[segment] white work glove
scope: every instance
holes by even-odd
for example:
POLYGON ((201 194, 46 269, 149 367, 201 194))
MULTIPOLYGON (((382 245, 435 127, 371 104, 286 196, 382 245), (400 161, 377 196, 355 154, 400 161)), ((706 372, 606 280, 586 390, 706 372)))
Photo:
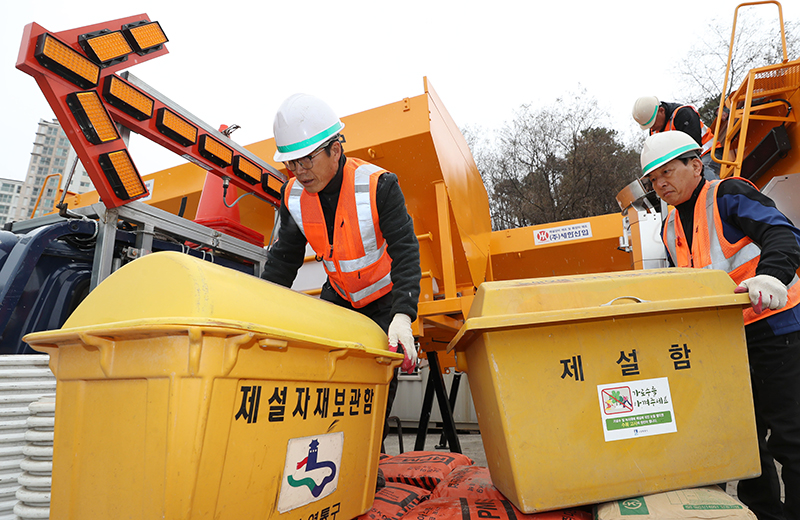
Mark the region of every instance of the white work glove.
POLYGON ((402 368, 409 373, 413 371, 417 361, 417 352, 411 326, 411 320, 409 316, 405 314, 399 313, 394 315, 388 330, 388 340, 390 347, 397 347, 398 343, 403 345, 405 353, 405 359, 402 368))
POLYGON ((787 289, 785 285, 773 276, 767 275, 758 275, 743 281, 736 287, 735 292, 740 293, 748 292, 754 313, 759 314, 765 309, 774 310, 782 308, 787 304, 787 289))

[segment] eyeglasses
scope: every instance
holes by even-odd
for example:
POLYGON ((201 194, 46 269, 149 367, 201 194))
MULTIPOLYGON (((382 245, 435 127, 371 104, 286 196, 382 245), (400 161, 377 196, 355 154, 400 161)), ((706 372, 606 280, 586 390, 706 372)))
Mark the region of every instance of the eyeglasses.
POLYGON ((312 154, 300 158, 295 160, 283 161, 283 163, 287 169, 291 171, 295 171, 299 166, 307 170, 311 169, 313 166, 313 161, 315 157, 325 150, 328 146, 324 146, 312 154))

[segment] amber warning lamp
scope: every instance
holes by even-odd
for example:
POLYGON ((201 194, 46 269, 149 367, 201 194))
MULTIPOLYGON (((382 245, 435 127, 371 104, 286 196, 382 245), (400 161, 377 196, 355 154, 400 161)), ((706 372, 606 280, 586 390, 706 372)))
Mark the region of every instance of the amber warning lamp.
POLYGON ((103 96, 110 105, 141 121, 153 118, 154 100, 149 97, 116 76, 112 75, 105 78, 103 90, 103 96))
POLYGON ((168 40, 161 28, 159 22, 148 22, 142 21, 123 26, 122 32, 127 40, 138 54, 143 55, 160 49, 168 40))
POLYGON ((66 97, 66 101, 86 139, 93 144, 101 144, 115 140, 120 137, 115 125, 102 103, 96 91, 91 91, 72 93, 66 97))
POLYGON ((147 193, 145 186, 126 149, 100 155, 98 161, 115 194, 121 199, 126 200, 132 199, 138 197, 147 193))
POLYGON ((156 122, 156 128, 164 135, 183 146, 189 146, 195 144, 197 141, 198 128, 184 120, 184 119, 172 111, 166 108, 162 108, 158 110, 156 122))
POLYGON ((100 67, 79 53, 71 47, 63 43, 47 32, 39 36, 34 56, 42 66, 83 89, 93 88, 98 84, 100 67))
POLYGON ((89 33, 79 36, 78 41, 81 47, 89 58, 104 67, 124 61, 133 50, 121 31, 112 31, 104 29, 93 33, 89 33))

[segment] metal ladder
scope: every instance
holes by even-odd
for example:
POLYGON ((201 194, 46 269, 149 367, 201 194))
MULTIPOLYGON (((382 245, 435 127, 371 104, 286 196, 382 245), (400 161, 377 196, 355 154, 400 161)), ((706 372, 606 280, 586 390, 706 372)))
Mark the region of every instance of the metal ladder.
POLYGON ((775 126, 797 123, 797 112, 789 109, 787 114, 781 115, 777 112, 789 104, 783 99, 800 90, 800 60, 788 61, 782 8, 779 2, 772 0, 739 4, 735 11, 730 45, 724 83, 714 130, 712 150, 716 150, 721 136, 723 145, 722 159, 714 159, 721 164, 720 177, 741 176, 743 162, 758 142, 753 139, 751 123, 755 121, 775 122, 775 126), (738 12, 741 7, 765 4, 774 3, 778 9, 781 32, 783 59, 782 63, 751 69, 739 88, 726 98, 731 67, 738 12), (729 110, 727 127, 720 131, 725 107, 729 110), (731 153, 735 146, 735 154, 731 153))

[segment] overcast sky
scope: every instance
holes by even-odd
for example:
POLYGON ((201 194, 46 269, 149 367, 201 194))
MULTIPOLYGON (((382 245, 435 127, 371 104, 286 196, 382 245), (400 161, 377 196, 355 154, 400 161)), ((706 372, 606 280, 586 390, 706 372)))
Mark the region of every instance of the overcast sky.
MULTIPOLYGON (((209 124, 239 124, 242 128, 231 137, 243 146, 272 136, 272 121, 278 105, 292 93, 305 92, 323 98, 342 116, 423 94, 423 76, 427 76, 457 124, 497 129, 524 103, 540 108, 553 103, 559 96, 585 88, 611 116, 611 124, 625 136, 639 131, 629 113, 636 97, 653 94, 664 100, 682 100, 675 68, 712 17, 732 21, 736 0, 678 0, 474 1, 406 0, 395 2, 358 1, 246 0, 177 2, 168 0, 130 2, 38 0, 6 2, 0 22, 0 61, 3 105, 2 148, 4 158, 0 177, 24 179, 39 118, 55 117, 33 78, 15 68, 23 27, 34 20, 52 33, 143 13, 160 23, 169 40, 169 54, 131 68, 131 72, 209 124)), ((131 153, 141 173, 145 174, 182 163, 181 159, 140 139, 131 142, 131 153)), ((783 2, 785 20, 800 19, 800 1, 783 2)), ((758 8, 770 15, 778 11, 771 5, 758 8)))

